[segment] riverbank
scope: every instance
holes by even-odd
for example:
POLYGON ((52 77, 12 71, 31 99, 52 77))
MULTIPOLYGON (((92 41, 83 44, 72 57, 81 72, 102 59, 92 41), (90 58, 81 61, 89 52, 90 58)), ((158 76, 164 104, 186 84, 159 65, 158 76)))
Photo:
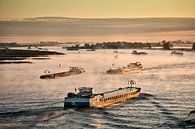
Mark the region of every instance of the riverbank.
POLYGON ((88 50, 103 49, 144 49, 157 50, 155 49, 164 50, 175 50, 188 51, 195 50, 195 44, 194 42, 184 41, 179 41, 181 40, 175 41, 165 41, 165 40, 161 42, 151 43, 133 42, 127 42, 123 41, 119 42, 106 42, 91 44, 87 43, 83 44, 75 44, 71 46, 65 46, 62 48, 69 50, 90 49, 88 50))
POLYGON ((32 57, 32 59, 49 59, 48 56, 51 55, 64 55, 64 53, 61 53, 53 51, 46 51, 30 50, 19 50, 4 48, 6 49, 0 49, 0 62, 1 60, 0 64, 18 63, 33 63, 29 61, 22 61, 20 60, 24 60, 28 58, 32 57), (21 61, 18 61, 19 60, 21 61))

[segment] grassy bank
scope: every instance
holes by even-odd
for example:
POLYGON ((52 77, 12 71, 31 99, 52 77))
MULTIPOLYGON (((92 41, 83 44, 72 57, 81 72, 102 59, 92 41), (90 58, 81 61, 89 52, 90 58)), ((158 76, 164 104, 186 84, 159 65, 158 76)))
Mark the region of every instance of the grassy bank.
MULTIPOLYGON (((30 50, 21 50, 9 49, 5 48, 7 49, 0 49, 0 60, 2 60, 2 62, 0 64, 5 64, 5 61, 5 60, 9 60, 7 61, 6 62, 9 63, 17 63, 16 61, 13 60, 24 60, 30 57, 33 57, 33 59, 37 59, 35 58, 41 59, 45 59, 45 58, 37 58, 40 57, 44 57, 42 56, 46 57, 50 55, 64 55, 64 53, 61 53, 53 51, 46 51, 30 50)), ((19 61, 18 63, 27 63, 26 61, 19 61)), ((47 59, 49 58, 46 58, 46 60, 47 59)))

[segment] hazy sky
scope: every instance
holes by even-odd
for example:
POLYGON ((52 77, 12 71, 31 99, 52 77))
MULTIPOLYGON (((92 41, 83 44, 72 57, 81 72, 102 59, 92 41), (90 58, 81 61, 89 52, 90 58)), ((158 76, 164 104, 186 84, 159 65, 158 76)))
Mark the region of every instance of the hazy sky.
POLYGON ((120 18, 145 17, 195 17, 195 0, 0 0, 0 18, 17 18, 36 17, 49 16, 72 17, 84 17, 88 18, 88 17, 92 18, 103 17, 105 18, 110 17, 120 18))

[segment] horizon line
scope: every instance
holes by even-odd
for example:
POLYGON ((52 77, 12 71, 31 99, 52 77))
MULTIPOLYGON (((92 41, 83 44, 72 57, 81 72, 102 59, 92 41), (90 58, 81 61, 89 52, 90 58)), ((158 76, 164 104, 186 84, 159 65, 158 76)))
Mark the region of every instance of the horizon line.
POLYGON ((195 17, 184 17, 186 16, 180 17, 175 16, 177 17, 160 17, 162 16, 156 17, 74 17, 58 16, 38 16, 36 17, 28 17, 12 18, 0 18, 0 20, 22 20, 28 19, 43 18, 60 18, 75 19, 152 19, 167 18, 181 18, 185 19, 183 18, 190 19, 188 18, 193 19, 195 18, 195 17))

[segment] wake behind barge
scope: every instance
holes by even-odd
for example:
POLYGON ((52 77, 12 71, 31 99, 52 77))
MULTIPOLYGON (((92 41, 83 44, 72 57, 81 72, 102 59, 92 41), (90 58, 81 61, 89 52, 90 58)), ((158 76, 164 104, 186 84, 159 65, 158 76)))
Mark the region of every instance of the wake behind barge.
POLYGON ((114 90, 102 93, 97 94, 93 94, 93 88, 86 87, 82 87, 78 88, 79 92, 77 93, 71 93, 73 92, 68 93, 67 97, 65 97, 64 102, 64 108, 70 108, 74 107, 81 108, 87 107, 94 108, 101 108, 107 106, 124 101, 135 97, 138 97, 140 93, 141 89, 141 88, 134 87, 130 86, 126 86, 128 87, 121 88, 114 90))

